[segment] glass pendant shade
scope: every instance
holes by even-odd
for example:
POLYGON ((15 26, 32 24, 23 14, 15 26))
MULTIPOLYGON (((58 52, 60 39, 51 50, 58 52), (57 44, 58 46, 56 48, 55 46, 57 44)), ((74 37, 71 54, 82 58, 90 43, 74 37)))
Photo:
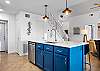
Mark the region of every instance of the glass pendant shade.
POLYGON ((63 14, 64 12, 67 16, 68 15, 72 12, 69 8, 65 8, 67 9, 64 9, 63 14))
POLYGON ((49 18, 46 14, 43 18, 45 21, 49 19, 49 18))
POLYGON ((68 15, 73 11, 71 10, 67 7, 67 0, 66 1, 66 7, 62 12, 66 14, 67 15, 68 15))

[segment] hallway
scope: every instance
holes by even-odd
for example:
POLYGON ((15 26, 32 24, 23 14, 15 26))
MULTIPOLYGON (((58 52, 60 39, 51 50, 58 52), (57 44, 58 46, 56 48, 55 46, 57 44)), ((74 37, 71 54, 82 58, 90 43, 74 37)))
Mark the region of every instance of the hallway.
MULTIPOLYGON (((27 58, 27 56, 24 56, 20 57, 19 55, 15 54, 7 54, 3 52, 0 52, 0 71, 43 71, 41 70, 37 67, 34 65, 30 63, 29 62, 27 58)), ((99 59, 92 57, 94 56, 91 56, 92 66, 92 71, 100 71, 100 60, 97 60, 99 59)), ((87 64, 88 69, 87 67, 87 70, 85 71, 89 71, 88 68, 89 68, 87 64)))

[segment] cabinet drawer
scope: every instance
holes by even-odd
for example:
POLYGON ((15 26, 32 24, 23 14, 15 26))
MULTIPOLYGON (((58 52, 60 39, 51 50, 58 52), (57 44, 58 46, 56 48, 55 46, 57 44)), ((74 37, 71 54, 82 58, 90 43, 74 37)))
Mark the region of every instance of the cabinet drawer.
POLYGON ((43 51, 43 44, 39 43, 36 43, 36 49, 42 49, 43 51))
POLYGON ((54 48, 54 52, 60 54, 68 56, 70 51, 70 49, 58 46, 55 46, 54 48))
POLYGON ((51 45, 46 45, 45 43, 44 48, 44 50, 53 52, 53 46, 51 45))

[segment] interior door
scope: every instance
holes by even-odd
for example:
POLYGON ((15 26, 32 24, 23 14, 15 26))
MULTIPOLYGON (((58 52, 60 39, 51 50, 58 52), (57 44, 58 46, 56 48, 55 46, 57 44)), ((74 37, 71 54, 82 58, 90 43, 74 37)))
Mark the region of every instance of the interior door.
POLYGON ((87 40, 89 41, 90 40, 92 35, 91 34, 91 26, 86 25, 85 28, 85 29, 87 32, 87 40))
POLYGON ((6 20, 5 25, 5 51, 8 52, 8 22, 6 20))
POLYGON ((0 22, 0 51, 5 51, 5 24, 2 22, 0 22))
POLYGON ((95 34, 94 35, 95 30, 94 29, 94 25, 85 25, 85 29, 87 32, 87 40, 90 41, 88 40, 93 39, 95 34))

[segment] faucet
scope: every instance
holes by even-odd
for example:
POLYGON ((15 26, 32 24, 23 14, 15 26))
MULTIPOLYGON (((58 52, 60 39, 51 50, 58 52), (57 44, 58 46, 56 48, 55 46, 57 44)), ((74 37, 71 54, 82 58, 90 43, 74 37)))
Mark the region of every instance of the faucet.
POLYGON ((51 28, 51 32, 54 30, 55 34, 55 41, 57 41, 57 37, 56 36, 57 34, 56 29, 52 29, 51 28))

